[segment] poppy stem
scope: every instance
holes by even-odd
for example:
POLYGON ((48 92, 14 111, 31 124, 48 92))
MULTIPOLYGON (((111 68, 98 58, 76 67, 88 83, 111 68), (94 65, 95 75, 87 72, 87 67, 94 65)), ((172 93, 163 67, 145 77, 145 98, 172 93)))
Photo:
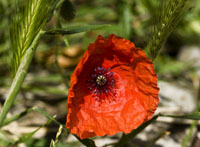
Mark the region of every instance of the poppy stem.
POLYGON ((113 146, 115 147, 124 147, 122 146, 130 140, 133 139, 136 135, 142 131, 149 125, 157 119, 159 115, 155 115, 152 119, 144 123, 139 127, 131 132, 132 133, 127 134, 123 134, 123 135, 119 141, 113 146))

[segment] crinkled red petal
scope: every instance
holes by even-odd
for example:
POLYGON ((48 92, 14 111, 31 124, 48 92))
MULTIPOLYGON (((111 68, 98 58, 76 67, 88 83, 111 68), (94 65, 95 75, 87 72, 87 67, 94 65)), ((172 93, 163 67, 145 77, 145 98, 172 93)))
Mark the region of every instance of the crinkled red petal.
POLYGON ((157 86, 157 77, 154 71, 152 62, 147 58, 144 52, 140 49, 135 47, 134 43, 114 35, 110 35, 108 39, 105 39, 99 35, 95 43, 91 44, 76 68, 71 78, 71 88, 69 89, 68 100, 68 112, 66 126, 70 132, 80 137, 81 139, 96 136, 113 135, 119 132, 128 133, 135 129, 144 122, 150 119, 155 111, 159 102, 158 95, 159 88, 157 86), (86 82, 89 72, 95 69, 97 67, 103 67, 106 69, 111 68, 111 72, 113 72, 116 80, 113 94, 106 95, 106 101, 99 101, 94 98, 94 96, 88 88, 86 82))

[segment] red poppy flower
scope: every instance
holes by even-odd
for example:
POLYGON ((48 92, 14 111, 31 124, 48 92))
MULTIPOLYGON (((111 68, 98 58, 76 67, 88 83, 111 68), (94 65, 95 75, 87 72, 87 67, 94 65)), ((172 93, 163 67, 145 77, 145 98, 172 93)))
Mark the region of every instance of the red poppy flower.
POLYGON ((158 96, 157 77, 154 71, 152 62, 146 57, 144 52, 140 49, 135 47, 133 43, 129 41, 112 34, 106 40, 100 35, 95 42, 96 43, 91 44, 76 68, 71 77, 71 87, 68 94, 68 112, 66 126, 70 132, 77 135, 82 139, 95 136, 113 135, 118 132, 128 133, 135 129, 143 123, 151 118, 157 107, 159 101, 158 96))

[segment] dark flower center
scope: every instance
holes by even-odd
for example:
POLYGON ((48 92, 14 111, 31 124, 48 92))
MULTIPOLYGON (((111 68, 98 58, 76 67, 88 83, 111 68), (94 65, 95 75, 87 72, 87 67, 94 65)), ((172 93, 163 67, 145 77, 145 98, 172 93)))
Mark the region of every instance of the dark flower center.
POLYGON ((116 80, 115 81, 114 73, 109 71, 112 69, 108 68, 110 69, 106 69, 103 67, 98 67, 94 69, 88 77, 86 81, 86 83, 88 87, 89 90, 97 96, 104 94, 113 94, 113 89, 115 88, 115 84, 116 80))
POLYGON ((106 82, 107 80, 105 76, 103 75, 99 75, 98 77, 97 75, 96 81, 97 85, 103 86, 106 82))

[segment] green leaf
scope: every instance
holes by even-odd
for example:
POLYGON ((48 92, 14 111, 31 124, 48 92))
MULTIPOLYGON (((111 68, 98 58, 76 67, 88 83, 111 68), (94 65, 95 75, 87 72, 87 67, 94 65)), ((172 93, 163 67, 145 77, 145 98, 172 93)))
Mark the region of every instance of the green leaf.
POLYGON ((144 123, 136 129, 131 132, 132 133, 127 134, 123 134, 122 138, 117 142, 119 143, 116 143, 114 147, 123 147, 125 143, 126 143, 130 140, 134 138, 136 135, 142 131, 149 125, 157 119, 159 115, 155 115, 152 119, 144 123))
POLYGON ((160 116, 165 117, 170 117, 174 118, 187 119, 196 120, 200 120, 200 112, 196 112, 192 113, 183 115, 168 115, 160 114, 160 116))
POLYGON ((101 25, 87 25, 75 26, 71 26, 66 28, 54 30, 46 31, 44 32, 45 34, 54 35, 56 34, 67 35, 78 33, 89 31, 102 28, 112 26, 107 24, 103 24, 101 25))

